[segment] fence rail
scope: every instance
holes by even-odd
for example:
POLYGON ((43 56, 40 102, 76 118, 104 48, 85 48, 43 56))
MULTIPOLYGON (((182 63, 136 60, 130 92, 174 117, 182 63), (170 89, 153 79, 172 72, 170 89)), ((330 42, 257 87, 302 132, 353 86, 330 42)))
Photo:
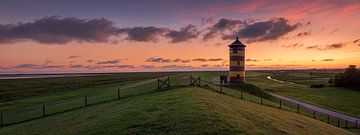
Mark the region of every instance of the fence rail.
MULTIPOLYGON (((0 112, 0 127, 2 127, 41 118, 60 113, 65 112, 71 111, 76 109, 89 107, 89 106, 106 102, 119 100, 125 97, 121 92, 120 88, 116 88, 113 92, 97 95, 87 95, 80 97, 62 100, 32 106, 16 111, 0 112)), ((276 97, 279 101, 277 105, 276 102, 267 100, 265 97, 247 94, 248 98, 243 92, 243 90, 240 90, 240 99, 254 102, 263 105, 270 106, 276 108, 289 110, 297 113, 302 114, 338 127, 349 128, 359 128, 359 121, 350 121, 329 115, 324 114, 303 106, 289 102, 276 97)), ((217 89, 210 87, 209 83, 203 82, 201 86, 201 81, 200 76, 197 78, 190 76, 190 84, 187 84, 187 86, 197 86, 210 89, 213 91, 217 91, 217 89)), ((163 88, 177 87, 181 85, 170 85, 170 77, 168 77, 164 80, 158 78, 157 85, 157 89, 156 89, 156 84, 154 90, 163 88)), ((226 94, 223 90, 221 83, 219 93, 226 94)), ((180 86, 186 86, 185 84, 180 86)), ((145 94, 141 93, 137 95, 145 94)), ((133 96, 135 95, 131 95, 127 97, 133 96)))

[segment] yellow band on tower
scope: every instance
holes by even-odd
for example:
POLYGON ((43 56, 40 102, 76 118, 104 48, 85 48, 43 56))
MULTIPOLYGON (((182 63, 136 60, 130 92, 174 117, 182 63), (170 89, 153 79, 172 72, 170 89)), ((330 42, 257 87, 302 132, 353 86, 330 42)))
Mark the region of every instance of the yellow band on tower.
POLYGON ((240 77, 245 77, 245 71, 230 71, 229 74, 230 77, 237 77, 238 74, 239 76, 240 77))
POLYGON ((244 61, 230 61, 230 66, 244 66, 244 61))

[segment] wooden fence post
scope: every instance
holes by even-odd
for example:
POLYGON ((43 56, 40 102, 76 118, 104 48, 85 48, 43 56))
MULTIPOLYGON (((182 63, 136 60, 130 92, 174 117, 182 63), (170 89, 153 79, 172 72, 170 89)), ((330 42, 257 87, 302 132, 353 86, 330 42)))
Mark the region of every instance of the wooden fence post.
POLYGON ((340 122, 338 117, 337 122, 337 126, 340 127, 340 122))
POLYGON ((158 89, 160 89, 160 79, 158 77, 158 89))
POLYGON ((241 89, 241 99, 243 99, 243 91, 241 89))
POLYGON ((118 88, 118 94, 117 92, 118 99, 119 101, 120 97, 120 88, 118 88))
POLYGON ((44 118, 46 114, 45 109, 45 104, 43 104, 42 109, 43 116, 44 118))
POLYGON ((355 124, 355 128, 359 127, 358 126, 358 121, 356 119, 355 124))
POLYGON ((328 114, 327 117, 327 123, 330 123, 330 118, 328 114))
POLYGON ((317 111, 313 110, 313 118, 317 119, 316 118, 316 112, 317 111))
POLYGON ((171 87, 170 82, 170 80, 169 75, 167 79, 168 79, 168 87, 171 87))
POLYGON ((199 86, 201 86, 201 77, 199 75, 199 86))
POLYGON ((282 107, 282 100, 280 98, 279 105, 280 110, 282 107))
POLYGON ((349 121, 345 120, 345 128, 348 128, 348 122, 349 121))
POLYGON ((220 92, 222 92, 222 83, 223 83, 220 79, 220 92))
POLYGON ((88 105, 87 100, 87 96, 84 96, 84 99, 85 107, 89 106, 88 105))
POLYGON ((263 104, 263 100, 262 96, 260 96, 261 100, 261 106, 263 104))
POLYGON ((301 105, 297 104, 297 113, 299 113, 299 110, 300 106, 301 105))
POLYGON ((1 128, 4 124, 3 123, 3 113, 1 113, 0 116, 0 126, 1 128))

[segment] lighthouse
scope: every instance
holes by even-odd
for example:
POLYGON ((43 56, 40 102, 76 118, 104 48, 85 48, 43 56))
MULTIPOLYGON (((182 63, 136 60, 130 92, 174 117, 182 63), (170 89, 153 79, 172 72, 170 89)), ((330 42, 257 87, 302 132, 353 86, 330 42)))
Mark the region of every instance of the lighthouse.
POLYGON ((239 41, 238 36, 235 41, 231 44, 229 45, 230 61, 229 59, 230 64, 229 67, 229 82, 232 83, 245 83, 245 48, 246 46, 239 41))

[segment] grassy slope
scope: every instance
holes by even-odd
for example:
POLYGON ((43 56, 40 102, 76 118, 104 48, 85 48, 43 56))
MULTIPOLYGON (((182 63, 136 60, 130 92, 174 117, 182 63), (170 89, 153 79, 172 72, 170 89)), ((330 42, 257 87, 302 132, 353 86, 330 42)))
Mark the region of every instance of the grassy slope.
POLYGON ((0 129, 0 134, 100 134, 198 134, 296 134, 352 134, 344 130, 301 115, 290 112, 256 104, 206 90, 194 87, 188 87, 156 92, 143 95, 126 98, 119 101, 94 106, 84 109, 77 110, 48 117, 41 119, 6 127, 0 129))
POLYGON ((281 83, 269 80, 265 77, 273 73, 269 72, 249 71, 251 72, 247 72, 248 78, 247 76, 247 81, 257 86, 264 90, 291 97, 302 100, 303 101, 321 106, 342 112, 358 116, 360 117, 360 92, 341 88, 326 86, 328 87, 318 89, 310 88, 308 83, 326 83, 327 79, 320 79, 324 77, 318 77, 312 80, 307 76, 303 74, 299 73, 295 73, 290 77, 287 75, 283 77, 279 76, 276 77, 280 79, 291 78, 290 81, 295 82, 299 81, 299 82, 305 78, 309 81, 304 82, 304 84, 299 84, 281 83))

